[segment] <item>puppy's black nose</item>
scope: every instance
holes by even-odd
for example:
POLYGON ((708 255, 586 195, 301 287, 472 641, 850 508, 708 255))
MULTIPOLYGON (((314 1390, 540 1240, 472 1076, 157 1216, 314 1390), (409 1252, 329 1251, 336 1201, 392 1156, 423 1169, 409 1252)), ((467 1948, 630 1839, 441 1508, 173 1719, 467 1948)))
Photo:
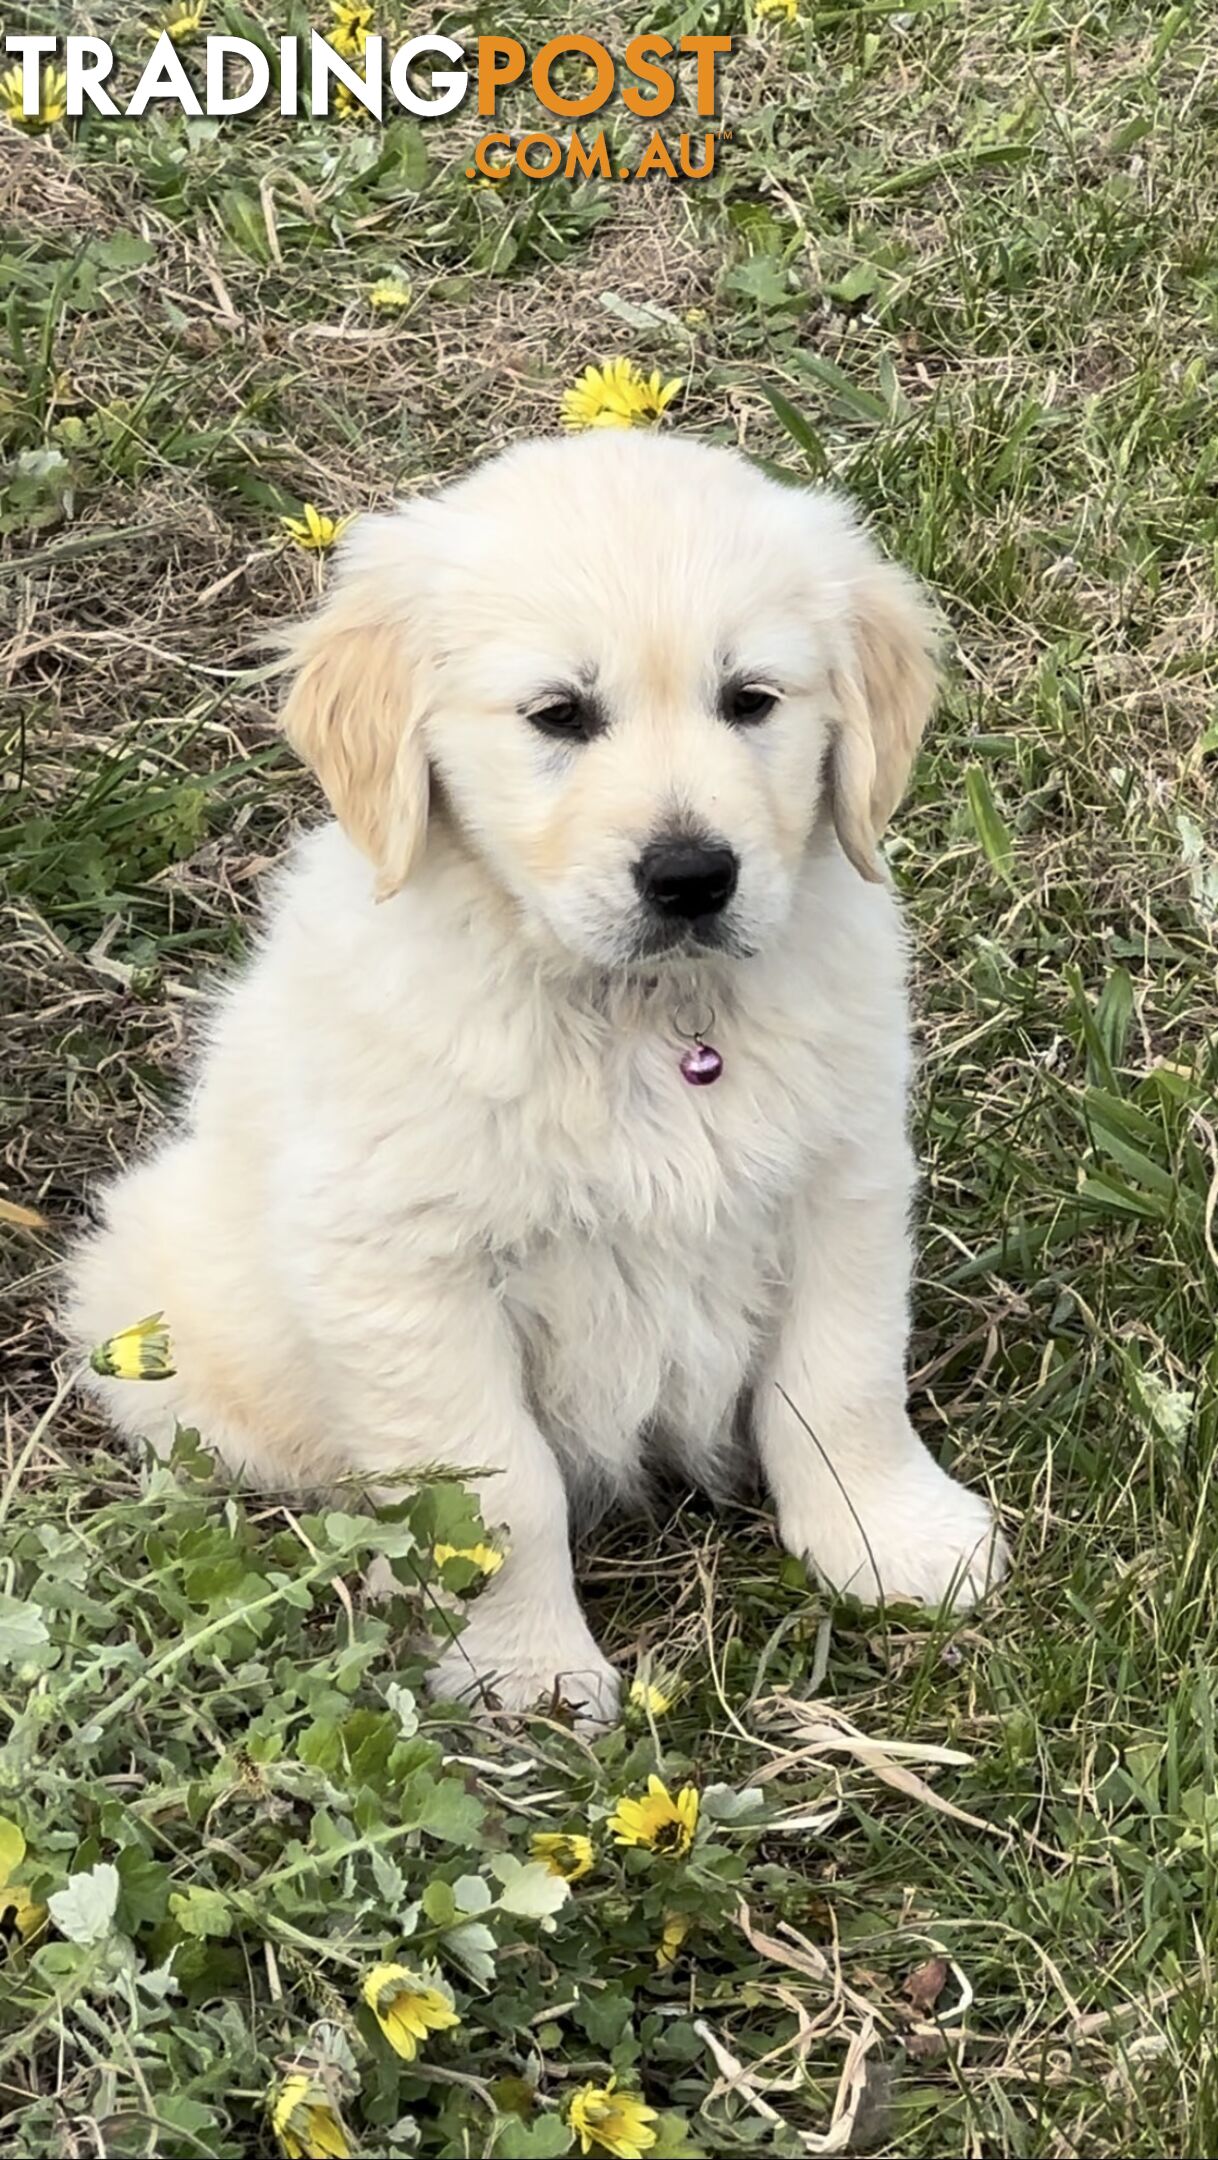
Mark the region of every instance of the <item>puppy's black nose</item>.
POLYGON ((665 918, 693 920, 722 912, 736 889, 739 865, 734 851, 725 844, 679 839, 653 841, 643 852, 632 869, 636 886, 649 905, 665 918))

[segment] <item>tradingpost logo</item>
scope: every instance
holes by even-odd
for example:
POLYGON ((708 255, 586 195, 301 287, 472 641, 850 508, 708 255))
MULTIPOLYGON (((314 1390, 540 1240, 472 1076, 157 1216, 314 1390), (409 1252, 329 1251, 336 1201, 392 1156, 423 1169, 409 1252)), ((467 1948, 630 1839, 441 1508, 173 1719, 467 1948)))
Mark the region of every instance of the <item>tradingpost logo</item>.
POLYGON ((730 132, 717 127, 720 64, 733 48, 729 35, 636 34, 619 55, 594 36, 571 34, 550 38, 530 54, 522 40, 508 34, 483 35, 464 43, 441 33, 416 36, 395 47, 371 28, 371 0, 344 0, 343 14, 359 21, 355 34, 266 39, 209 34, 189 51, 179 50, 168 30, 161 32, 139 74, 124 90, 125 69, 110 44, 96 36, 9 34, 4 51, 21 69, 23 116, 37 117, 43 67, 62 69, 67 118, 93 111, 105 118, 139 118, 150 111, 178 109, 189 117, 235 117, 271 105, 285 118, 328 117, 336 101, 383 124, 401 110, 425 122, 458 113, 472 97, 477 118, 490 124, 473 145, 467 175, 500 181, 514 171, 535 182, 552 178, 706 178, 714 169, 717 146, 730 132), (652 130, 628 163, 616 159, 605 126, 594 125, 617 97, 626 112, 652 130), (540 124, 522 133, 501 124, 500 99, 516 85, 535 100, 540 124), (702 124, 692 129, 669 120, 681 89, 684 115, 702 124))

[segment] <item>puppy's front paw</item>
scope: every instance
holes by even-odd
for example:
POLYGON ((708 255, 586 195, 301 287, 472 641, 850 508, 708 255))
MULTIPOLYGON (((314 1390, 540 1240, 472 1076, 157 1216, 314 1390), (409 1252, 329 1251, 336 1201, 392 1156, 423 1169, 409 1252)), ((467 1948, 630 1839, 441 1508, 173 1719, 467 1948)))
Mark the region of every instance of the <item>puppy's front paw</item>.
POLYGON ((987 1502, 949 1478, 919 1446, 918 1457, 903 1464, 864 1496, 852 1495, 853 1511, 840 1489, 818 1486, 812 1506, 784 1512, 779 1528, 784 1546, 804 1559, 830 1588, 848 1592, 864 1603, 911 1602, 933 1609, 967 1610, 1004 1577, 1009 1561, 1008 1549, 987 1502))
POLYGON ((583 1729, 602 1729, 614 1723, 618 1713, 621 1680, 597 1646, 578 1610, 559 1616, 550 1611, 499 1605, 485 1592, 469 1612, 466 1628, 439 1657, 428 1682, 433 1694, 515 1714, 569 1709, 583 1729))

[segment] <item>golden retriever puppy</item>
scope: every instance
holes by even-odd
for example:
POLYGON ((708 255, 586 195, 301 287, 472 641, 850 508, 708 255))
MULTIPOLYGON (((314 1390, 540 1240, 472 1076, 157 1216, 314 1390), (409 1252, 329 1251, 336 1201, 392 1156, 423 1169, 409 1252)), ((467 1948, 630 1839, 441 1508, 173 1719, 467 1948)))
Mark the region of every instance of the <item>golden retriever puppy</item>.
POLYGON ((881 558, 840 499, 778 486, 731 452, 681 440, 613 433, 515 446, 440 495, 356 525, 321 613, 297 633, 284 729, 318 776, 337 819, 304 837, 273 891, 265 939, 216 1011, 183 1127, 106 1195, 106 1223, 76 1257, 71 1329, 86 1342, 163 1307, 176 1349, 177 1377, 156 1389, 95 1382, 118 1425, 164 1449, 178 1420, 197 1427, 235 1472, 264 1485, 321 1486, 343 1470, 377 1478, 438 1463, 475 1469, 487 1522, 504 1527, 509 1555, 438 1670, 445 1692, 487 1689, 514 1711, 557 1693, 592 1717, 612 1716, 618 1681, 581 1614, 569 1555, 568 1502, 630 1494, 665 1453, 707 1484, 747 1415, 787 1548, 861 1599, 972 1600, 1005 1559, 988 1506, 941 1471, 911 1429, 904 1406, 912 1168, 905 1127, 909 1053, 901 923, 876 851, 935 697, 932 614, 910 577, 881 558))

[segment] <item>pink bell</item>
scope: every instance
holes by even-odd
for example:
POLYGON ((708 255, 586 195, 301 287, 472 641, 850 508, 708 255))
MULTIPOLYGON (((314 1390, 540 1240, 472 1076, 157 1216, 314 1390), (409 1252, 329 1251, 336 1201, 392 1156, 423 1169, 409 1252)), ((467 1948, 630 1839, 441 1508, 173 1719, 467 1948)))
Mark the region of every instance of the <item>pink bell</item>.
POLYGON ((718 1050, 698 1039, 680 1058, 680 1070, 687 1083, 696 1086, 706 1086, 718 1080, 723 1071, 723 1059, 718 1050))

